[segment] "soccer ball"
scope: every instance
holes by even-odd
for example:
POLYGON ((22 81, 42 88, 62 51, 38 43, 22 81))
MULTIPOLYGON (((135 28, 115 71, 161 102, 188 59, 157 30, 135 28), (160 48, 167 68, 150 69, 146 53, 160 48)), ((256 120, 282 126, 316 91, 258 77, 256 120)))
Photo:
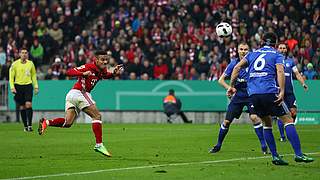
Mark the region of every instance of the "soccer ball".
POLYGON ((216 32, 217 34, 220 38, 230 36, 232 32, 232 28, 230 24, 223 22, 219 24, 216 27, 216 32))

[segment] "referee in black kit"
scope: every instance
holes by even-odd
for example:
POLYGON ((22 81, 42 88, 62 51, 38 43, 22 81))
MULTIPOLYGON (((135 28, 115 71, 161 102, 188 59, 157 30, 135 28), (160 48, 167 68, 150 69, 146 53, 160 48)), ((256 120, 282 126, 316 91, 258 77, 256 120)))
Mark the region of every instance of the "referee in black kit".
POLYGON ((17 59, 11 66, 9 73, 9 79, 11 92, 14 94, 14 98, 16 102, 20 107, 20 111, 22 120, 24 124, 24 131, 32 132, 32 119, 33 113, 32 106, 33 88, 36 95, 39 91, 38 86, 35 66, 31 60, 28 60, 28 51, 25 49, 21 49, 19 54, 21 59, 17 59))

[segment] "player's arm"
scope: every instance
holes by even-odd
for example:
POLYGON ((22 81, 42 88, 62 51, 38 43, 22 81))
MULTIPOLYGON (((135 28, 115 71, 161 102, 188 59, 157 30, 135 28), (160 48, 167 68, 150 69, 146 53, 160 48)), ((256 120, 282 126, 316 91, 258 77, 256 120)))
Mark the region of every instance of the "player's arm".
POLYGON ((9 81, 11 92, 15 94, 16 92, 16 90, 14 86, 15 72, 15 63, 13 63, 9 70, 9 81))
POLYGON ((280 91, 278 95, 278 99, 274 102, 278 103, 281 103, 283 99, 284 95, 285 87, 285 81, 284 68, 283 64, 276 64, 277 78, 278 84, 280 88, 280 91))
POLYGON ((236 80, 238 77, 239 73, 241 69, 247 66, 247 61, 244 57, 233 69, 232 73, 231 74, 230 87, 227 91, 227 96, 229 97, 233 96, 236 92, 236 89, 234 88, 236 80))
POLYGON ((305 81, 301 74, 299 72, 296 66, 295 65, 292 69, 295 74, 295 75, 297 79, 301 84, 305 90, 306 92, 308 89, 308 87, 305 83, 305 81))
POLYGON ((36 94, 38 94, 39 89, 38 86, 37 78, 36 71, 35 67, 33 63, 31 63, 31 67, 32 65, 31 70, 31 77, 35 93, 36 94))
POLYGON ((224 72, 219 79, 218 82, 218 83, 227 90, 231 87, 225 82, 226 75, 224 72))
POLYGON ((232 72, 231 77, 230 84, 231 88, 234 88, 236 80, 238 77, 239 73, 241 69, 247 66, 247 61, 244 57, 234 68, 232 72))
POLYGON ((92 73, 86 65, 82 65, 82 66, 70 69, 66 72, 66 75, 69 76, 88 76, 92 74, 92 73))
POLYGON ((116 65, 116 66, 113 71, 112 73, 106 70, 105 70, 103 78, 105 79, 109 79, 114 77, 117 76, 118 76, 123 73, 124 70, 123 65, 124 64, 119 64, 121 65, 116 65))

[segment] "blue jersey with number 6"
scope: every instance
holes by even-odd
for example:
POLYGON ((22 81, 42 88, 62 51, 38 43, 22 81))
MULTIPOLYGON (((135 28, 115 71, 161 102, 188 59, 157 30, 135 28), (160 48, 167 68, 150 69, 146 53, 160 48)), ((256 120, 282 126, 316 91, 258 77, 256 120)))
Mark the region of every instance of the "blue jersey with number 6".
POLYGON ((248 71, 249 75, 247 84, 248 86, 248 90, 249 96, 255 94, 266 94, 273 93, 275 94, 279 92, 279 89, 276 82, 276 64, 284 64, 284 56, 275 49, 271 47, 267 46, 263 46, 263 47, 259 49, 249 53, 245 56, 248 66, 248 71))

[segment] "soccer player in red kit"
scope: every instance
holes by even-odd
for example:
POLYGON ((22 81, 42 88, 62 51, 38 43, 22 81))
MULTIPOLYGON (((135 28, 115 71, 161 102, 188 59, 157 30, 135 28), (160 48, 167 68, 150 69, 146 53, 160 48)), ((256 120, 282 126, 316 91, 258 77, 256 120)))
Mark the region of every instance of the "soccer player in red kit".
POLYGON ((39 135, 43 135, 48 126, 67 128, 71 127, 74 121, 81 110, 92 118, 92 129, 95 135, 96 143, 94 150, 101 153, 106 156, 111 157, 111 155, 104 146, 102 142, 102 126, 101 115, 95 104, 95 102, 92 98, 90 93, 98 81, 102 79, 108 79, 120 75, 123 70, 123 65, 117 65, 112 73, 107 71, 107 67, 109 60, 111 56, 107 52, 101 51, 97 51, 95 54, 96 59, 94 63, 82 65, 82 66, 71 69, 67 71, 67 76, 75 76, 79 78, 73 87, 66 96, 66 100, 65 109, 66 113, 65 118, 55 118, 51 120, 46 120, 45 118, 41 118, 39 122, 39 127, 38 129, 39 135))

